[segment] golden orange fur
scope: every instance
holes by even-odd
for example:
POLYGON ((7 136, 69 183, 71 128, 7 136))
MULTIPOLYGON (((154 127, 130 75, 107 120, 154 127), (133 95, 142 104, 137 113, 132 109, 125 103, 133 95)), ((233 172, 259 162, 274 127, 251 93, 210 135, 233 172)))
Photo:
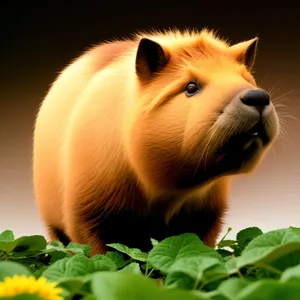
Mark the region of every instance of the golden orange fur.
POLYGON ((180 32, 176 30, 138 34, 132 40, 112 41, 95 46, 73 61, 56 79, 44 100, 37 116, 34 135, 34 181, 36 198, 41 216, 49 228, 50 238, 89 244, 93 247, 93 254, 106 252, 106 243, 118 242, 146 250, 151 247, 150 237, 158 239, 185 232, 195 232, 209 247, 215 245, 226 209, 230 176, 251 171, 258 163, 277 135, 278 123, 276 112, 271 102, 266 108, 259 119, 252 107, 241 104, 240 100, 246 91, 259 89, 251 73, 255 57, 257 38, 232 45, 206 29, 199 32, 193 31, 180 32), (234 145, 229 152, 219 153, 232 136, 250 131, 260 121, 268 141, 264 144, 259 138, 247 140, 252 150, 234 145), (191 81, 201 88, 195 95, 187 97, 186 87, 191 81))

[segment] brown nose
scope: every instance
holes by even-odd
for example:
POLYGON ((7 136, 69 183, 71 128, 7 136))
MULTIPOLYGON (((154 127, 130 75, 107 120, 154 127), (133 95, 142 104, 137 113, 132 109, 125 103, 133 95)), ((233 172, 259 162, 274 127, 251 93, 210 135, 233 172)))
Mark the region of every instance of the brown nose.
POLYGON ((248 106, 254 107, 260 112, 264 110, 264 108, 270 104, 270 97, 268 93, 264 90, 262 89, 259 89, 255 90, 250 90, 248 91, 240 98, 242 102, 243 103, 248 106))

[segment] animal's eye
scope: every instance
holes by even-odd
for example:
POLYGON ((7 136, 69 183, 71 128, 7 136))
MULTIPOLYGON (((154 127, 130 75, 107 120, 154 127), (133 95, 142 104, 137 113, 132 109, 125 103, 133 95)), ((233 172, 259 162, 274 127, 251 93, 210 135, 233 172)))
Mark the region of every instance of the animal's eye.
POLYGON ((197 83, 193 82, 191 82, 187 84, 186 88, 185 93, 187 97, 191 97, 192 96, 200 91, 200 89, 197 83))

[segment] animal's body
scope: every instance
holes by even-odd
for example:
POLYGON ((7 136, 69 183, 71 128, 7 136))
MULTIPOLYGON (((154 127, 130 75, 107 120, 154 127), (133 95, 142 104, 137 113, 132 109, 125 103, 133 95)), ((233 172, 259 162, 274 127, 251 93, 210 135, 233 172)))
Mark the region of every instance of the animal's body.
POLYGON ((213 247, 220 231, 227 206, 230 179, 233 175, 251 172, 259 162, 278 134, 278 117, 268 94, 257 86, 251 70, 255 57, 257 38, 231 45, 204 29, 200 32, 182 32, 175 31, 137 35, 133 40, 114 41, 101 44, 92 48, 76 59, 62 71, 51 87, 40 108, 35 125, 34 140, 34 181, 36 198, 41 216, 49 230, 50 239, 90 244, 93 249, 92 254, 106 252, 108 243, 118 242, 147 251, 151 248, 150 238, 161 240, 167 236, 190 232, 196 233, 206 245, 213 247))

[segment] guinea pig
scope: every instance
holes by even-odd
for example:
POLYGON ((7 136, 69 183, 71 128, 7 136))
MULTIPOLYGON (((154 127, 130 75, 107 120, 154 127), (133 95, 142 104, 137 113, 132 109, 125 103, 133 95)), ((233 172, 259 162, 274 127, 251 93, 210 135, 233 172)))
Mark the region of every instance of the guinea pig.
POLYGON ((48 229, 50 240, 59 240, 66 244, 71 241, 90 245, 92 249, 91 255, 107 252, 109 243, 119 243, 146 251, 152 248, 150 237, 159 240, 183 233, 195 233, 208 247, 215 247, 227 209, 230 180, 234 175, 251 173, 260 162, 279 134, 279 119, 268 92, 258 86, 252 74, 256 53, 258 37, 232 44, 206 29, 198 31, 183 31, 176 30, 137 33, 132 38, 101 43, 87 50, 63 69, 50 88, 38 111, 34 129, 33 168, 35 196, 40 215, 48 229))

